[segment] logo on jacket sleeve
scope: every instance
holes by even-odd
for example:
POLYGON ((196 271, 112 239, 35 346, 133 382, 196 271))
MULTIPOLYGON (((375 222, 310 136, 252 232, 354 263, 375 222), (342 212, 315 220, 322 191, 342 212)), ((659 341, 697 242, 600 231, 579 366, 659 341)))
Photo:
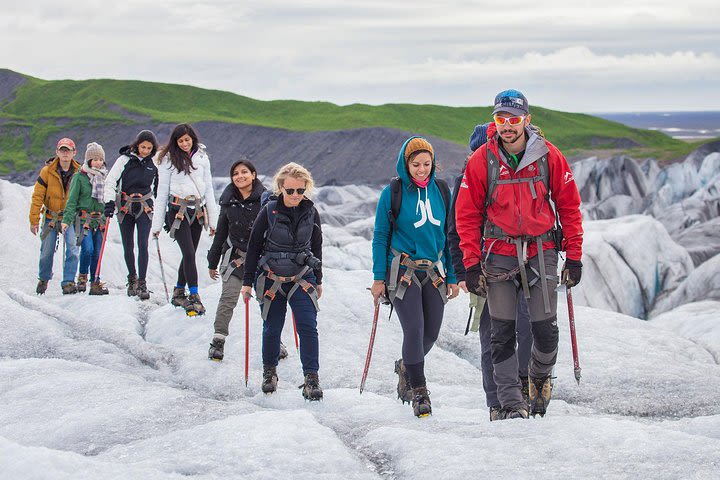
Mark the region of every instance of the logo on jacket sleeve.
POLYGON ((572 172, 568 171, 566 171, 564 175, 564 183, 567 184, 574 180, 572 172))

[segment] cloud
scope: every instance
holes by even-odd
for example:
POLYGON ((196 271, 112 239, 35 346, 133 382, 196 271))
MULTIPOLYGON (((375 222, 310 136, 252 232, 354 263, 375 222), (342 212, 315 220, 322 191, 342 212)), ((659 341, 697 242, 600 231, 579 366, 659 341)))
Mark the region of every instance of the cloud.
POLYGON ((515 0, 511 6, 466 0, 449 0, 443 3, 402 0, 389 3, 376 0, 310 0, 301 4, 282 0, 197 2, 193 0, 129 0, 115 4, 94 0, 62 2, 43 0, 32 2, 11 1, 5 4, 0 26, 3 36, 0 65, 43 78, 127 78, 190 84, 227 90, 263 99, 285 98, 372 103, 402 102, 464 105, 487 104, 497 90, 511 84, 537 93, 538 100, 550 108, 597 110, 616 103, 625 110, 661 103, 667 108, 681 108, 689 91, 701 98, 718 98, 713 83, 720 73, 720 36, 716 23, 720 15, 720 3, 713 0, 663 1, 638 0, 631 3, 620 1, 515 0), (567 92, 589 92, 568 101, 567 92))

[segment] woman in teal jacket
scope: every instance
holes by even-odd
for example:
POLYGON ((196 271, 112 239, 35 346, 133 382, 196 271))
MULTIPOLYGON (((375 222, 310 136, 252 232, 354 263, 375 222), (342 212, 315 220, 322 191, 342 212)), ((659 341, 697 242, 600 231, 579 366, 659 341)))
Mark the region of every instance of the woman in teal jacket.
POLYGON ((399 376, 398 395, 401 400, 411 402, 416 416, 427 416, 432 412, 424 372, 424 358, 437 340, 442 322, 445 303, 458 295, 458 287, 451 259, 446 231, 447 206, 435 177, 436 166, 433 146, 423 137, 411 137, 403 145, 398 155, 396 168, 400 183, 401 204, 397 216, 393 219, 391 184, 382 191, 377 207, 372 245, 374 282, 370 290, 376 305, 383 295, 391 301, 398 315, 403 331, 402 356, 395 364, 395 371, 399 376))
POLYGON ((77 239, 81 247, 79 271, 77 285, 79 291, 85 291, 89 273, 91 284, 89 295, 105 295, 109 292, 95 275, 102 243, 105 224, 103 196, 105 179, 107 174, 104 151, 101 145, 93 142, 87 145, 85 156, 85 161, 78 172, 72 178, 69 190, 67 203, 64 212, 62 228, 63 233, 68 227, 68 221, 75 221, 77 239))

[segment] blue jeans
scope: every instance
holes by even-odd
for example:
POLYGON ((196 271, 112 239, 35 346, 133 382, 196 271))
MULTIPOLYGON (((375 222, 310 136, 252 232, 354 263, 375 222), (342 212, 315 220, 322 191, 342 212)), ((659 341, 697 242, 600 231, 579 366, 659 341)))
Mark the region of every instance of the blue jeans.
MULTIPOLYGON (((64 252, 63 275, 62 284, 74 282, 76 273, 78 268, 79 252, 79 247, 76 246, 75 226, 71 224, 68 227, 64 235, 65 252, 64 252)), ((53 275, 53 263, 55 248, 59 233, 58 229, 51 229, 45 239, 41 241, 41 246, 39 262, 39 279, 47 281, 51 279, 53 275)), ((46 219, 45 224, 49 223, 50 219, 46 219)))
MULTIPOLYGON (((319 368, 319 345, 317 327, 317 312, 311 298, 299 287, 289 300, 283 295, 278 292, 271 304, 267 318, 263 324, 262 356, 264 365, 274 366, 278 365, 278 358, 280 350, 280 341, 286 315, 287 305, 289 303, 294 314, 299 340, 300 358, 304 374, 311 373, 317 373, 319 368)), ((314 274, 310 273, 303 278, 315 286, 316 282, 314 274)), ((282 286, 283 291, 288 292, 294 284, 288 282, 282 286)), ((270 286, 272 282, 267 280, 266 287, 270 286)), ((262 296, 262 291, 257 293, 262 296)))
POLYGON ((103 231, 99 229, 94 230, 90 230, 83 239, 81 246, 80 256, 79 271, 80 274, 90 274, 91 283, 100 278, 95 278, 96 271, 103 239, 103 231))

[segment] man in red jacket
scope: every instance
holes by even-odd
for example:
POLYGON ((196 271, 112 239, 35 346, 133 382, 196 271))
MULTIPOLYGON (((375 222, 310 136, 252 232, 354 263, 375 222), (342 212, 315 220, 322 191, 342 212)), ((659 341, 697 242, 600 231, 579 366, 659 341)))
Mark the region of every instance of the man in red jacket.
POLYGON ((565 250, 567 255, 562 274, 563 283, 570 287, 581 281, 582 225, 579 193, 567 161, 557 148, 528 127, 531 121, 527 98, 518 90, 506 90, 496 96, 493 117, 495 121, 488 129, 488 142, 474 153, 469 160, 458 195, 455 213, 468 289, 487 297, 491 319, 491 345, 494 376, 502 409, 500 418, 527 418, 529 413, 544 415, 551 396, 551 374, 556 361, 558 341, 557 313, 558 258, 557 249, 565 250), (517 297, 521 293, 527 300, 532 321, 533 345, 529 368, 530 406, 526 405, 521 394, 516 351, 515 324, 517 297))

